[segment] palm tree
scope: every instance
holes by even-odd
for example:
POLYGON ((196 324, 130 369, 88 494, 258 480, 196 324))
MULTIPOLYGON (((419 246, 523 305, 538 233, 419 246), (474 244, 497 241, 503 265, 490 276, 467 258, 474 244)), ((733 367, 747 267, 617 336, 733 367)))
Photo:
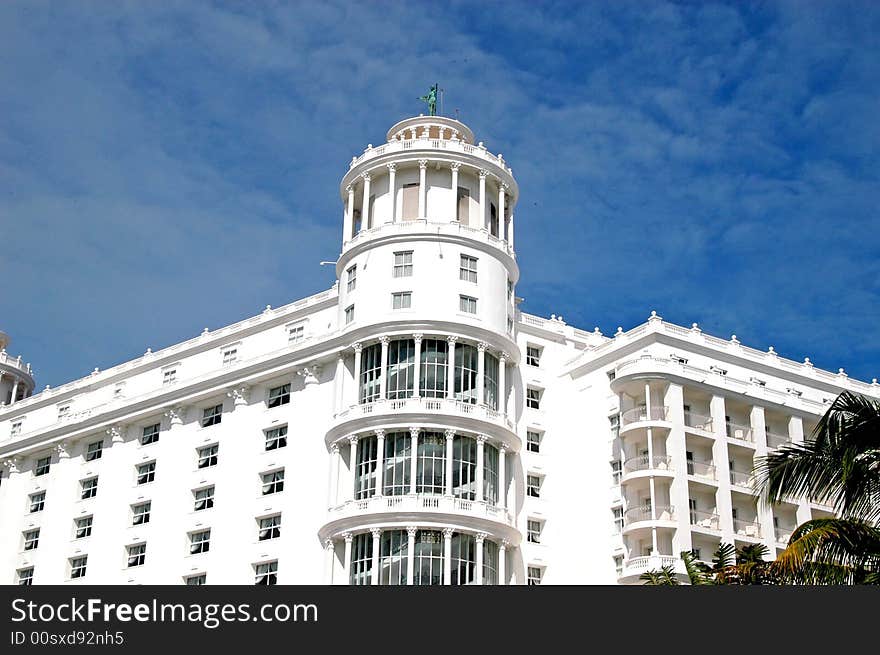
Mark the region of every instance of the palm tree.
POLYGON ((644 585, 655 586, 672 586, 681 584, 675 576, 674 566, 670 565, 666 565, 661 567, 660 571, 653 570, 644 572, 640 575, 639 579, 644 581, 644 585))
POLYGON ((799 526, 791 536, 788 546, 778 557, 772 568, 785 582, 816 584, 880 584, 880 486, 880 402, 846 391, 836 398, 811 435, 803 444, 788 444, 758 460, 755 467, 756 489, 762 502, 773 502, 789 497, 804 497, 833 506, 839 518, 810 520, 799 526))

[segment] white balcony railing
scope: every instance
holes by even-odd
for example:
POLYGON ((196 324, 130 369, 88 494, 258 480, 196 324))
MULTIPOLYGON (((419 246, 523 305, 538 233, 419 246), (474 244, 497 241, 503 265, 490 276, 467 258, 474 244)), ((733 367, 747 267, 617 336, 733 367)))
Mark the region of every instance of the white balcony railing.
POLYGON ((645 470, 671 470, 671 457, 664 455, 655 455, 650 457, 646 455, 642 455, 630 458, 625 461, 623 469, 624 473, 628 473, 645 470))
POLYGON ((787 443, 791 442, 789 435, 767 431, 766 434, 767 446, 772 449, 777 448, 787 443))
POLYGON ((649 412, 648 408, 642 406, 625 411, 621 415, 621 425, 624 426, 639 422, 650 421, 663 421, 667 420, 668 412, 668 407, 664 406, 657 406, 651 407, 649 412))
POLYGON ((498 248, 509 255, 514 256, 514 249, 503 239, 495 236, 485 228, 476 228, 465 225, 453 220, 441 221, 437 220, 418 219, 395 222, 385 222, 371 228, 361 230, 344 244, 344 251, 358 244, 378 237, 402 234, 418 234, 428 232, 433 235, 443 235, 464 236, 470 239, 481 241, 498 248))
POLYGON ((375 496, 366 499, 350 500, 329 510, 331 520, 385 512, 433 512, 483 518, 515 526, 515 522, 511 514, 503 508, 484 501, 477 501, 431 494, 409 494, 393 496, 375 496))
POLYGON ((651 507, 647 506, 640 506, 627 509, 624 514, 624 525, 627 526, 637 522, 650 521, 675 521, 675 515, 674 508, 667 505, 659 505, 654 507, 653 513, 651 507))
POLYGON ((712 481, 716 480, 716 469, 715 465, 709 462, 694 460, 687 460, 687 474, 694 477, 712 481))
POLYGON ((720 519, 717 513, 708 512, 696 510, 690 510, 689 515, 690 525, 698 527, 713 530, 720 530, 720 519))
POLYGON ((754 437, 752 429, 750 426, 727 421, 726 424, 726 434, 728 438, 749 443, 754 443, 754 437))
POLYGON ((420 138, 388 142, 377 147, 367 148, 365 152, 359 156, 353 157, 350 163, 350 168, 353 168, 362 162, 370 159, 392 153, 413 150, 424 150, 428 149, 459 153, 478 157, 495 164, 511 175, 513 170, 508 166, 501 156, 497 156, 491 153, 482 145, 474 145, 458 140, 420 138))
POLYGON ((30 364, 22 362, 20 355, 15 357, 9 355, 3 348, 0 352, 0 364, 17 369, 28 375, 32 375, 32 370, 30 364))
POLYGON ((740 487, 752 489, 754 484, 754 477, 752 472, 746 472, 735 470, 730 470, 729 472, 731 484, 740 487))
POLYGON ((708 432, 711 432, 713 423, 711 416, 689 412, 685 412, 684 417, 686 427, 700 430, 708 432))
POLYGON ((793 525, 777 525, 774 529, 776 541, 780 543, 788 544, 792 534, 797 527, 793 525))
POLYGON ((509 418, 500 412, 485 405, 478 405, 447 398, 424 398, 420 397, 390 400, 378 400, 373 402, 353 405, 343 410, 335 415, 335 422, 338 424, 362 417, 388 413, 420 413, 464 416, 487 421, 500 425, 509 429, 513 429, 513 423, 509 418))
POLYGON ((761 528, 757 521, 758 520, 749 521, 734 519, 733 523, 734 525, 734 531, 736 535, 757 538, 761 538, 761 528))

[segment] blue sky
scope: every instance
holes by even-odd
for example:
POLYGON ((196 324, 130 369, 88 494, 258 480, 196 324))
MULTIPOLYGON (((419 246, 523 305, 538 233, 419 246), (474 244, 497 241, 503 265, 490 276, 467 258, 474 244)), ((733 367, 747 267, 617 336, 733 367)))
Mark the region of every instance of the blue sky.
POLYGON ((0 327, 37 370, 38 386, 53 386, 185 339, 329 287, 334 273, 317 262, 337 258, 341 233, 338 183, 352 155, 380 142, 391 123, 425 109, 417 99, 437 80, 444 89, 444 113, 459 116, 494 153, 502 152, 518 179, 517 240, 523 310, 609 333, 644 322, 653 308, 666 319, 765 349, 865 379, 880 377, 880 168, 880 4, 873 2, 670 3, 672 2, 260 2, 2 2, 0 11, 0 327))

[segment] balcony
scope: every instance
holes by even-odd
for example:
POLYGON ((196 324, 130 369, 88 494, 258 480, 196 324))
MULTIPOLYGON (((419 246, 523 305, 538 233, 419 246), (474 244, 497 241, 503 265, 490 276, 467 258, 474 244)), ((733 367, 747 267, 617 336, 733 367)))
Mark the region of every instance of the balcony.
POLYGON ((718 514, 709 512, 694 510, 690 510, 690 525, 694 527, 709 530, 716 531, 720 531, 720 519, 718 514))
POLYGON ((689 412, 685 412, 684 417, 685 427, 692 430, 696 430, 704 432, 712 433, 713 429, 713 424, 712 417, 705 415, 689 412))
POLYGON ((624 514, 624 529, 637 526, 637 524, 647 522, 675 522, 675 516, 674 507, 667 505, 659 505, 654 507, 653 512, 651 507, 647 506, 636 507, 627 509, 624 514))
POLYGON ((643 406, 624 411, 621 415, 621 428, 625 428, 637 423, 650 422, 662 422, 668 420, 668 412, 669 408, 665 406, 656 406, 649 409, 643 406))
POLYGON ((737 537, 745 537, 757 539, 760 539, 762 535, 761 527, 756 520, 750 521, 746 521, 738 519, 734 519, 733 522, 734 532, 737 537))
POLYGON ((0 352, 0 365, 13 369, 25 375, 31 382, 33 384, 31 364, 22 362, 21 356, 14 357, 10 355, 3 348, 0 352))
POLYGON ((695 460, 687 460, 687 474, 701 481, 716 482, 716 466, 710 462, 707 462, 695 460))
POLYGON ((774 529, 776 541, 781 544, 788 544, 792 534, 797 527, 794 525, 776 525, 774 529))
POLYGON ((734 470, 729 470, 730 477, 730 481, 733 486, 735 486, 748 489, 750 491, 753 489, 755 480, 752 472, 746 472, 734 470))
POLYGON ((362 229, 344 244, 343 253, 360 244, 382 237, 395 237, 399 235, 426 234, 456 237, 462 237, 472 240, 477 240, 499 249, 513 258, 515 252, 508 242, 501 238, 494 236, 485 228, 470 227, 453 220, 445 221, 430 221, 426 219, 416 219, 391 223, 386 222, 367 229, 362 229))
POLYGON ((640 455, 626 460, 623 466, 624 482, 629 474, 644 471, 660 471, 672 475, 673 473, 671 466, 671 457, 664 455, 653 455, 655 456, 640 455))
POLYGON ((726 434, 728 438, 750 444, 754 444, 754 435, 751 426, 730 422, 726 422, 726 434))
POLYGON ((783 445, 791 442, 789 435, 766 431, 767 448, 773 449, 778 448, 783 445))
POLYGON ((659 571, 663 566, 672 566, 677 574, 686 575, 683 563, 678 557, 667 555, 656 555, 652 556, 643 556, 631 558, 624 563, 622 572, 618 576, 619 581, 624 582, 638 583, 639 576, 645 572, 655 570, 659 571))

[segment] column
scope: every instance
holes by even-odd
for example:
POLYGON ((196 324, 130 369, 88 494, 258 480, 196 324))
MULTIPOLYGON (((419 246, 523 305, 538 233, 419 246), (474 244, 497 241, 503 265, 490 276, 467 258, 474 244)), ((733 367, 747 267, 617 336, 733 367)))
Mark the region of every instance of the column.
POLYGON ((324 543, 325 553, 325 584, 330 585, 333 583, 333 573, 334 543, 332 539, 325 539, 324 543))
POLYGON ((417 530, 417 527, 413 526, 408 526, 407 529, 408 540, 407 555, 407 574, 406 584, 412 586, 414 581, 415 545, 415 538, 417 530))
POLYGON ((451 220, 458 220, 458 195, 457 191, 458 187, 458 179, 460 164, 459 162, 453 162, 451 165, 451 178, 452 200, 452 207, 451 220))
POLYGON ((12 394, 10 400, 10 405, 16 402, 17 398, 17 390, 19 386, 20 380, 14 378, 14 382, 12 390, 12 394))
POLYGON ((734 535, 734 529, 732 519, 731 483, 729 471, 729 459, 726 436, 727 432, 725 417, 726 413, 724 396, 714 395, 710 401, 710 411, 715 439, 712 448, 712 456, 718 487, 716 498, 719 517, 719 526, 722 532, 721 541, 727 543, 733 543, 734 535))
POLYGON ((453 450, 455 431, 451 429, 445 430, 446 444, 446 449, 445 453, 446 457, 445 462, 445 495, 452 496, 453 492, 452 484, 453 472, 453 450))
POLYGON ((371 174, 367 172, 360 174, 364 181, 363 188, 363 195, 361 215, 361 229, 363 230, 372 227, 370 223, 370 201, 371 179, 371 174))
MULTIPOLYGON (((2 382, 4 377, 4 373, 0 370, 0 386, 2 386, 2 382)), ((1 407, 5 405, 5 398, 0 398, 0 407, 1 407)))
POLYGON ((379 555, 381 535, 381 529, 375 528, 370 530, 372 537, 372 551, 371 574, 371 585, 379 585, 380 581, 379 563, 380 559, 379 555))
POLYGON ((350 499, 356 499, 355 488, 357 472, 357 447, 359 438, 356 434, 349 437, 350 449, 349 464, 350 462, 349 481, 349 493, 351 494, 350 499))
POLYGON ((444 572, 443 585, 451 585, 451 545, 453 533, 453 528, 446 528, 443 530, 444 546, 444 550, 443 554, 444 560, 444 572))
POLYGON ((499 483, 498 502, 498 506, 505 510, 507 506, 507 498, 508 486, 506 478, 506 447, 503 443, 499 445, 498 476, 499 483))
POLYGON ((353 221, 354 199, 354 189, 353 185, 349 185, 345 188, 348 194, 348 198, 344 220, 344 234, 343 243, 349 241, 353 235, 353 221))
POLYGON ((475 582, 478 586, 483 584, 484 547, 484 541, 488 534, 480 532, 475 535, 476 552, 475 571, 475 582))
POLYGON ((328 495, 328 507, 336 507, 338 496, 338 490, 339 454, 339 447, 338 443, 332 443, 330 450, 330 477, 328 495))
MULTIPOLYGON (((789 438, 794 443, 803 444, 805 439, 802 417, 790 416, 788 426, 789 438)), ((803 496, 797 499, 796 518, 796 524, 799 525, 811 519, 812 513, 808 499, 803 496)))
POLYGON ((457 337, 451 336, 447 338, 448 345, 447 362, 447 390, 447 398, 452 399, 454 398, 455 348, 457 337))
POLYGON ((506 566, 506 553, 509 542, 506 540, 502 540, 499 546, 498 561, 498 585, 507 585, 506 566))
POLYGON ((351 560, 353 535, 347 532, 342 534, 345 540, 344 561, 344 573, 343 580, 339 583, 346 585, 350 585, 350 574, 351 560))
POLYGON ((390 222, 393 223, 396 221, 396 205, 397 199, 396 176, 396 163, 386 164, 389 172, 389 192, 391 209, 390 210, 390 222))
POLYGON ((663 405, 668 407, 667 419, 672 423, 666 442, 666 453, 670 459, 670 468, 676 473, 670 484, 669 499, 675 513, 674 519, 679 527, 673 535, 672 546, 672 554, 676 555, 682 551, 691 551, 692 545, 690 526, 689 491, 686 453, 687 449, 684 428, 685 421, 683 388, 681 384, 668 383, 663 399, 663 405))
POLYGON ((360 378, 363 344, 359 343, 355 343, 352 347, 354 350, 354 365, 353 374, 354 382, 353 386, 354 390, 354 398, 350 405, 357 405, 360 401, 360 378))
POLYGON ((485 170, 479 170, 479 200, 480 222, 481 229, 486 229, 486 178, 489 172, 485 170))
POLYGON ((375 496, 383 496, 384 455, 385 445, 385 429, 377 429, 375 432, 377 439, 377 450, 376 473, 376 483, 375 496))
POLYGON ((420 430, 418 427, 410 427, 411 443, 410 477, 410 494, 416 494, 417 461, 418 451, 418 438, 420 430))
POLYGON ((477 346, 478 352, 477 390, 477 405, 482 407, 485 403, 485 352, 488 344, 480 341, 477 346))
POLYGON ((342 411, 344 400, 344 374, 345 370, 344 363, 344 352, 340 352, 337 356, 336 370, 334 379, 336 395, 335 396, 335 413, 337 414, 342 411))
POLYGON ((387 388, 388 349, 390 338, 384 335, 380 337, 381 349, 381 366, 379 379, 380 383, 379 400, 386 400, 387 388))
POLYGON ((505 222, 504 218, 505 210, 505 193, 509 185, 499 181, 498 190, 498 212, 499 238, 503 238, 503 233, 505 222))
POLYGON ((415 349, 414 350, 414 365, 413 388, 413 398, 420 398, 420 379, 421 347, 423 338, 423 334, 419 333, 415 333, 413 336, 415 349))
MULTIPOLYGON (((649 488, 651 507, 651 522, 656 521, 656 504, 655 479, 653 473, 649 476, 649 488)), ((651 427, 646 427, 647 436, 648 466, 652 470, 654 461, 653 450, 653 436, 651 427)), ((650 385, 646 382, 645 387, 646 411, 646 417, 650 419, 651 415, 651 400, 650 385)), ((653 524, 651 529, 652 541, 652 555, 659 555, 658 545, 657 528, 653 524)))
POLYGON ((512 213, 509 220, 508 233, 508 244, 510 249, 514 249, 514 218, 512 213))
POLYGON ((418 218, 422 220, 426 220, 426 177, 427 159, 420 159, 419 163, 420 176, 419 185, 418 214, 418 218))
POLYGON ((506 378, 506 369, 507 353, 501 351, 499 358, 499 371, 498 390, 499 398, 498 409, 502 416, 506 416, 507 397, 506 378))
POLYGON ((476 487, 477 485, 475 500, 481 503, 484 499, 484 467, 485 445, 487 439, 487 435, 477 435, 477 452, 476 475, 476 487))
MULTIPOLYGON (((770 504, 757 504, 757 520, 761 534, 761 540, 767 548, 770 555, 775 555, 776 549, 775 527, 773 521, 773 512, 770 504)), ((750 421, 756 446, 755 457, 766 457, 768 449, 767 444, 764 408, 760 406, 752 406, 750 414, 750 421)))

